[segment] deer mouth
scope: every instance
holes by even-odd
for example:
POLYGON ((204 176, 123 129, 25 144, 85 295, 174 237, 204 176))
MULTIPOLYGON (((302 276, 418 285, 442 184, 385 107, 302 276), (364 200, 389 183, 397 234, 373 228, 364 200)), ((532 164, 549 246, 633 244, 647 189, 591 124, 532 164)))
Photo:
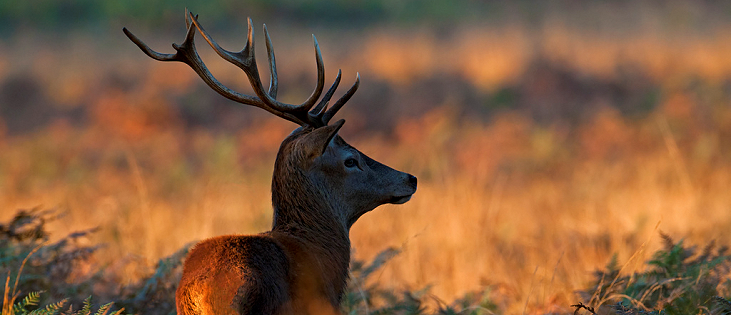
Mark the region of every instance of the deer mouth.
POLYGON ((389 203, 394 204, 401 204, 405 203, 411 199, 412 195, 408 195, 404 196, 398 196, 392 197, 389 201, 389 203))

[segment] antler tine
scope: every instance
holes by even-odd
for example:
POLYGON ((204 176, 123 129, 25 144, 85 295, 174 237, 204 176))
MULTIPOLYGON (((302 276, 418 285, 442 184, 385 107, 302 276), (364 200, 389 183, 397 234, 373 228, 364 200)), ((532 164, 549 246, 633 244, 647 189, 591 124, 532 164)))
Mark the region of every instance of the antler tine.
POLYGON ((262 94, 266 94, 261 91, 262 89, 255 60, 254 52, 253 29, 251 19, 248 19, 248 38, 245 46, 240 52, 232 52, 223 48, 214 40, 210 36, 204 28, 198 23, 197 19, 191 16, 192 25, 194 25, 208 43, 219 56, 245 71, 249 80, 257 95, 263 101, 262 94))
POLYGON ((127 29, 124 26, 123 31, 128 38, 134 43, 148 56, 156 60, 161 61, 177 61, 175 54, 165 54, 157 52, 153 50, 127 29))
POLYGON ((341 79, 341 74, 342 72, 339 68, 336 78, 334 82, 328 91, 318 104, 312 110, 308 112, 308 118, 310 123, 314 125, 321 126, 327 125, 322 123, 322 119, 323 115, 327 110, 328 104, 339 84, 341 79))
POLYGON ((272 43, 266 25, 264 23, 263 28, 266 40, 266 44, 270 69, 270 84, 268 94, 275 100, 277 95, 278 89, 278 79, 276 67, 276 62, 272 43))
MULTIPOLYGON (((233 52, 223 49, 207 32, 196 19, 192 19, 193 23, 204 38, 219 56, 243 70, 249 79, 250 83, 256 94, 265 104, 279 111, 291 114, 306 123, 306 113, 314 104, 320 96, 324 85, 324 68, 320 51, 315 38, 315 45, 318 73, 318 80, 317 85, 311 96, 303 103, 299 105, 287 104, 278 101, 264 91, 259 74, 256 63, 254 51, 254 40, 253 29, 251 19, 249 19, 248 39, 245 47, 239 52, 233 52)), ((274 59, 270 59, 272 68, 275 67, 274 59)), ((273 55, 273 50, 268 52, 273 55)))
POLYGON ((327 125, 332 117, 336 114, 339 109, 352 97, 359 87, 360 77, 359 73, 357 73, 355 82, 347 92, 328 110, 322 116, 322 121, 323 125, 327 125))
POLYGON ((325 74, 324 65, 320 49, 319 44, 314 34, 312 36, 313 38, 316 57, 317 75, 317 84, 310 97, 301 105, 304 111, 309 111, 315 103, 320 96, 323 90, 324 86, 324 82, 325 74))
MULTIPOLYGON (((186 29, 189 29, 191 24, 190 17, 189 18, 190 11, 189 13, 187 6, 185 9, 185 17, 186 29)), ((196 20, 198 16, 199 15, 195 15, 196 20)))
MULTIPOLYGON (((123 31, 127 37, 141 49, 145 54, 154 59, 160 61, 179 61, 187 63, 178 53, 172 54, 165 54, 157 52, 153 50, 125 27, 123 27, 123 31)), ((185 44, 190 41, 192 44, 192 37, 195 33, 191 34, 190 23, 188 17, 189 12, 186 7, 186 25, 188 30, 186 34, 186 38, 182 46, 186 46, 185 44)), ((173 46, 178 52, 179 48, 173 43, 173 46)))
POLYGON ((165 54, 154 51, 137 37, 124 27, 123 30, 127 37, 139 47, 145 54, 154 59, 160 61, 177 61, 185 63, 193 69, 206 84, 218 93, 227 98, 239 103, 250 105, 262 108, 277 116, 301 125, 306 123, 306 121, 289 113, 268 106, 258 98, 236 92, 225 86, 212 75, 205 65, 196 51, 194 42, 195 28, 191 22, 195 20, 196 16, 186 10, 186 23, 188 26, 185 41, 181 44, 172 44, 177 53, 171 54, 165 54))

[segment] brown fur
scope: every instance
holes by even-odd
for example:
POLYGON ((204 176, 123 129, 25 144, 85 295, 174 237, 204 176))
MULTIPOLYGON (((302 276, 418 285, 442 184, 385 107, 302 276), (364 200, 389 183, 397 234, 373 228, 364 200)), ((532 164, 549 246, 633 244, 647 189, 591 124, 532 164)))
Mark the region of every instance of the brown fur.
POLYGON ((186 259, 182 278, 175 296, 178 315, 209 314, 338 314, 339 303, 346 285, 350 258, 349 230, 360 216, 384 203, 400 204, 408 201, 416 190, 416 177, 394 170, 367 157, 346 143, 337 133, 344 123, 343 119, 330 125, 330 120, 355 92, 359 84, 359 75, 351 88, 327 109, 329 102, 340 81, 340 72, 327 93, 320 99, 324 84, 324 70, 318 45, 315 41, 318 76, 318 84, 309 98, 300 105, 287 104, 276 101, 277 87, 276 66, 269 36, 265 29, 272 78, 269 92, 263 89, 254 57, 253 28, 249 18, 248 40, 244 50, 234 53, 222 49, 199 24, 196 16, 186 10, 187 35, 182 45, 174 44, 175 54, 162 54, 151 49, 124 27, 123 32, 146 54, 155 60, 183 62, 189 66, 212 88, 220 94, 239 103, 262 108, 279 117, 296 123, 301 126, 283 141, 276 159, 272 183, 273 226, 271 231, 253 236, 221 236, 203 241, 193 248, 186 259), (244 70, 257 96, 244 95, 234 92, 215 79, 200 58, 194 44, 196 29, 221 57, 244 70))
POLYGON ((349 229, 359 216, 383 203, 391 202, 394 198, 413 194, 416 188, 416 180, 413 176, 396 171, 368 158, 350 146, 335 134, 342 124, 335 126, 299 128, 283 141, 276 159, 272 185, 272 195, 274 218, 272 230, 258 235, 243 236, 239 235, 219 236, 197 244, 186 259, 183 275, 176 296, 178 314, 339 314, 339 304, 347 282, 350 257, 349 229), (341 165, 341 156, 355 156, 364 164, 358 172, 341 165), (347 176, 357 176, 356 180, 368 182, 362 188, 347 187, 347 176))
POLYGON ((203 241, 192 249, 183 268, 183 276, 174 297, 179 315, 208 314, 338 314, 338 308, 348 277, 348 265, 350 261, 350 228, 361 215, 385 203, 401 204, 408 201, 416 190, 416 177, 395 170, 371 159, 346 143, 336 134, 345 121, 341 120, 330 125, 330 120, 358 89, 360 75, 349 90, 328 108, 328 104, 340 81, 340 71, 328 92, 323 95, 325 72, 319 47, 315 39, 318 83, 310 97, 299 105, 281 103, 276 100, 277 83, 276 66, 268 32, 264 29, 271 72, 271 85, 268 92, 263 89, 254 56, 254 35, 250 18, 247 44, 242 51, 234 53, 221 48, 199 24, 196 15, 186 11, 185 16, 188 30, 182 45, 173 44, 175 54, 163 54, 153 50, 124 27, 123 32, 149 57, 161 61, 174 61, 186 63, 216 92, 239 103, 258 107, 301 126, 285 139, 279 149, 272 179, 272 203, 274 214, 272 230, 258 235, 245 236, 237 235, 221 236, 203 241), (194 42, 196 29, 220 56, 243 70, 257 96, 244 95, 233 91, 214 78, 196 51, 194 42))

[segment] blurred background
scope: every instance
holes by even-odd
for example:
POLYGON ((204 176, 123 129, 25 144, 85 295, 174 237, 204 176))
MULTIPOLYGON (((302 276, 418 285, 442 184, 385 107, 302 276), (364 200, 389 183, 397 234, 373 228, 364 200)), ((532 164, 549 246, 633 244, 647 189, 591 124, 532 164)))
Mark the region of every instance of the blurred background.
MULTIPOLYGON (((187 6, 225 49, 238 50, 246 43, 246 17, 253 19, 262 78, 268 77, 261 25, 266 23, 277 54, 280 100, 296 103, 306 98, 315 84, 315 64, 311 33, 316 35, 323 53, 328 85, 342 68, 344 91, 360 72, 362 83, 357 93, 337 116, 348 120, 340 135, 374 159, 419 177, 419 189, 412 201, 402 206, 384 206, 362 217, 350 232, 356 258, 368 260, 389 246, 400 250, 374 281, 408 290, 430 286, 433 294, 447 300, 489 287, 494 301, 508 313, 543 312, 564 308, 576 301, 575 291, 586 286, 594 270, 605 265, 613 255, 630 270, 648 259, 646 253, 660 246, 659 231, 692 241, 730 243, 731 224, 731 3, 720 1, 509 1, 365 0, 352 1, 214 0, 205 2, 60 0, 0 1, 0 221, 12 217, 16 210, 39 207, 59 209, 66 214, 52 224, 53 236, 96 226, 101 227, 87 242, 107 244, 95 258, 118 274, 121 282, 133 281, 147 266, 197 240, 221 234, 263 232, 271 227, 269 188, 274 158, 280 142, 295 126, 261 110, 238 105, 214 93, 184 64, 156 62, 143 54, 120 30, 125 26, 157 51, 171 53, 171 42, 181 43, 185 34, 184 12, 187 6), (138 263, 113 269, 120 260, 138 263)), ((198 51, 215 76, 235 90, 252 94, 243 72, 217 57, 198 35, 198 51)))

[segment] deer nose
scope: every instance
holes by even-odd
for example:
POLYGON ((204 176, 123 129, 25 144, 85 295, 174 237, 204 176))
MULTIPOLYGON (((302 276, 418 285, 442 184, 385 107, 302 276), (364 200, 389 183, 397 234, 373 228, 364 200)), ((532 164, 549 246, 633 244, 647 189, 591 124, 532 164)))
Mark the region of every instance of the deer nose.
POLYGON ((411 185, 415 190, 417 186, 417 178, 414 176, 410 174, 408 176, 408 180, 411 185))

